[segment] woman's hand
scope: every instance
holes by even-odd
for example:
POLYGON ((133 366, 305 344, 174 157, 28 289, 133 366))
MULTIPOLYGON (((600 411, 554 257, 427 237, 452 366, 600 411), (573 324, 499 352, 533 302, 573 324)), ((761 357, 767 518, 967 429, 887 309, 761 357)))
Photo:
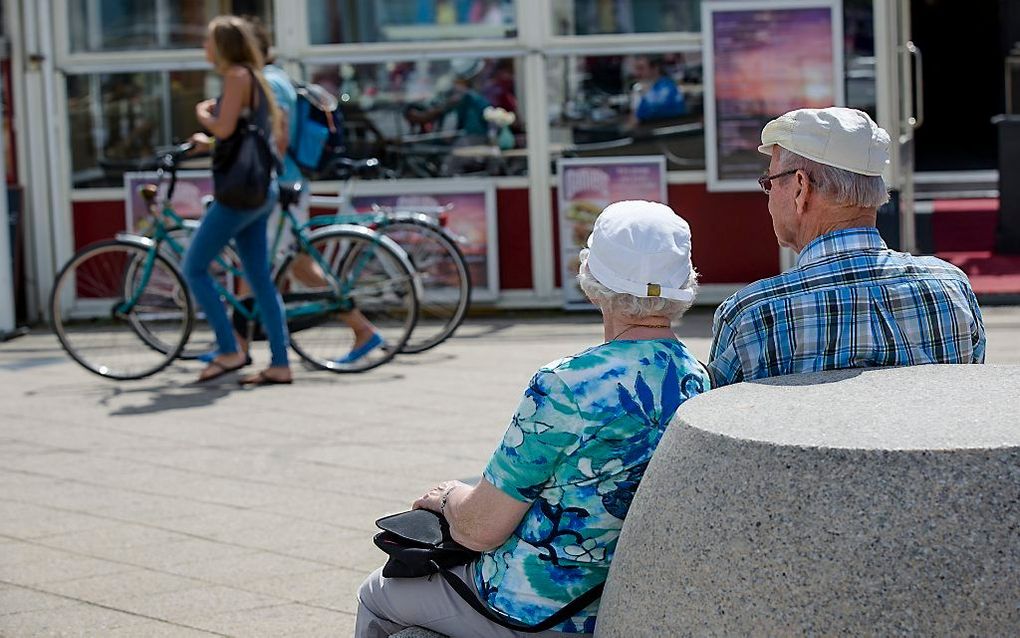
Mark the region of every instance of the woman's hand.
POLYGON ((214 111, 216 103, 216 99, 208 99, 197 103, 195 109, 196 115, 199 120, 200 121, 214 117, 214 111))
POLYGON ((497 547, 504 542, 518 525, 532 503, 515 499, 499 490, 483 477, 475 487, 459 481, 444 481, 431 489, 413 503, 413 509, 425 509, 445 515, 453 539, 466 547, 478 551, 485 551, 497 547), (445 494, 447 500, 445 509, 441 506, 445 494))
POLYGON ((438 513, 442 513, 442 499, 444 495, 457 488, 462 486, 470 489, 470 486, 460 481, 451 480, 442 482, 425 493, 412 504, 412 509, 426 509, 438 513))
POLYGON ((189 154, 195 155, 209 152, 212 146, 213 138, 206 134, 201 132, 199 132, 192 135, 188 140, 195 146, 189 154))

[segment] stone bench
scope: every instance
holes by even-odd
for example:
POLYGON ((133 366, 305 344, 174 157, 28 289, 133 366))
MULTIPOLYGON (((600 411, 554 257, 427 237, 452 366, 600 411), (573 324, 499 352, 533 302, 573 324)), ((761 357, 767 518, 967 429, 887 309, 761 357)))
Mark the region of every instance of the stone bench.
POLYGON ((699 396, 681 407, 654 455, 624 525, 600 611, 597 636, 750 635, 893 635, 1015 635, 1020 627, 1020 367, 988 365, 856 370, 791 376, 735 385, 699 396))

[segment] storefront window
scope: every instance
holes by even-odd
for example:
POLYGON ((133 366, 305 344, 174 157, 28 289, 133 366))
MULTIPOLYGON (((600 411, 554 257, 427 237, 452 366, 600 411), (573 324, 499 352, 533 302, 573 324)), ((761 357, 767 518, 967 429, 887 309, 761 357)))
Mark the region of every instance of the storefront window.
POLYGON ((200 128, 194 114, 194 105, 216 91, 216 76, 203 71, 166 71, 162 72, 72 75, 67 78, 68 105, 73 187, 121 186, 123 172, 136 166, 137 162, 153 155, 157 147, 185 139, 200 128))
POLYGON ((165 48, 196 48, 202 46, 207 24, 213 17, 223 14, 256 15, 269 24, 272 13, 272 0, 68 0, 68 17, 72 52, 95 52, 165 48))
POLYGON ((526 170, 526 134, 522 119, 523 99, 516 61, 511 58, 456 58, 447 60, 426 60, 371 64, 346 64, 311 67, 308 79, 339 95, 344 121, 345 138, 349 155, 356 158, 375 157, 400 177, 523 174, 526 170), (486 117, 486 108, 492 106, 513 115, 514 122, 504 127, 491 112, 486 117))
POLYGON ((610 155, 665 155, 669 170, 701 170, 705 168, 702 63, 700 50, 626 56, 574 56, 549 58, 551 150, 555 156, 580 157, 610 155))
POLYGON ((313 44, 338 44, 384 42, 430 41, 515 37, 516 26, 513 0, 308 0, 309 41, 313 44))
POLYGON ((583 35, 673 32, 700 32, 700 0, 552 0, 553 14, 553 32, 560 36, 583 35))

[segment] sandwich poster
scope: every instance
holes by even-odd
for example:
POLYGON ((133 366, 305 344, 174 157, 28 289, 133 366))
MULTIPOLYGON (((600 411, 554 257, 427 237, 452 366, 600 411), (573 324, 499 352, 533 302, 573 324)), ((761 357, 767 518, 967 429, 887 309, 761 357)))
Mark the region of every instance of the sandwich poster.
POLYGON ((844 103, 841 0, 756 0, 752 1, 709 1, 702 4, 702 21, 704 38, 706 162, 708 189, 716 191, 758 190, 756 181, 768 164, 768 158, 757 151, 761 130, 768 121, 788 111, 800 108, 823 108, 844 103))
POLYGON ((565 309, 572 309, 592 307, 576 282, 580 262, 579 253, 586 244, 596 218, 602 210, 612 202, 635 199, 667 203, 665 158, 661 156, 637 156, 620 158, 562 158, 558 160, 558 220, 559 224, 561 277, 565 309))

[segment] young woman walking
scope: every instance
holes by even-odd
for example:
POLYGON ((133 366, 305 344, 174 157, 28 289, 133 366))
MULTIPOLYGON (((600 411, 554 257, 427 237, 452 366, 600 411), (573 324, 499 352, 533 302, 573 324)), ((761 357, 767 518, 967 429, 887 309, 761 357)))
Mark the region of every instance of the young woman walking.
MULTIPOLYGON (((267 219, 277 203, 278 191, 275 175, 270 175, 265 200, 254 208, 236 208, 216 200, 206 212, 184 258, 184 274, 196 299, 205 312, 216 336, 218 354, 200 374, 198 382, 206 382, 250 364, 247 354, 240 351, 228 316, 208 271, 209 265, 230 240, 234 238, 245 274, 254 294, 270 346, 271 362, 269 367, 240 381, 244 385, 257 385, 291 383, 292 377, 288 359, 288 337, 282 301, 271 279, 266 234, 267 219)), ((198 150, 207 150, 228 140, 243 125, 254 124, 268 140, 273 138, 281 119, 273 95, 261 73, 263 60, 250 24, 237 16, 219 16, 210 22, 205 45, 206 58, 224 79, 221 98, 206 100, 196 105, 196 116, 203 128, 211 134, 197 133, 191 138, 198 150)))

